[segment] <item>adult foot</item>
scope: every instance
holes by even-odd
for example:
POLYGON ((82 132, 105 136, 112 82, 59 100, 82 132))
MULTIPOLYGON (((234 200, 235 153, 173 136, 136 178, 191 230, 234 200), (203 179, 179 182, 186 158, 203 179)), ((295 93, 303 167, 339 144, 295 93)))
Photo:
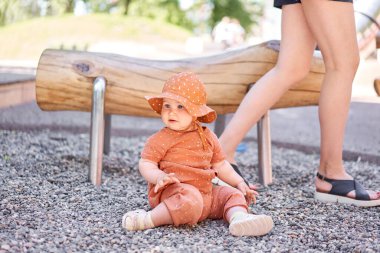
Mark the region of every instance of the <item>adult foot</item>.
POLYGON ((316 192, 315 196, 318 200, 330 202, 338 202, 357 205, 358 206, 376 206, 380 205, 380 192, 377 192, 369 190, 365 190, 357 181, 353 180, 352 176, 344 172, 344 173, 332 175, 327 176, 318 172, 315 183, 316 187, 316 192))

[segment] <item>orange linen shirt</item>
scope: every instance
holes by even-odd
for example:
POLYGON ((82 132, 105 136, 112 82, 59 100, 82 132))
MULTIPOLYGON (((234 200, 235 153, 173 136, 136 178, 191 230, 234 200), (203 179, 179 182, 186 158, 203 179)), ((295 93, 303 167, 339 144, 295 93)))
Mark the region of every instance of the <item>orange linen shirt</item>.
MULTIPOLYGON (((189 131, 185 132, 175 131, 165 127, 150 137, 149 137, 141 154, 141 158, 157 163, 159 168, 166 173, 174 173, 181 183, 188 183, 198 188, 201 193, 208 194, 212 192, 212 185, 211 181, 216 175, 216 171, 211 168, 212 164, 225 160, 225 156, 222 150, 218 139, 216 135, 206 127, 202 128, 208 144, 206 151, 203 147, 201 139, 197 130, 189 131)), ((151 204, 158 204, 163 189, 157 193, 153 192, 154 185, 149 183, 149 199, 151 204)))

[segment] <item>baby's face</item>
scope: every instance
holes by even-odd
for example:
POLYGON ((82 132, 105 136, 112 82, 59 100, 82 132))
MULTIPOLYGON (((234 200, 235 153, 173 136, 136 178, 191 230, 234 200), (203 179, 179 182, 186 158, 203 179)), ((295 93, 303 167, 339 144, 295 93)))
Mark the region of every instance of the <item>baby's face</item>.
POLYGON ((187 130, 192 126, 192 122, 193 118, 192 117, 181 103, 171 99, 164 98, 163 100, 163 104, 162 108, 161 115, 162 120, 167 127, 173 130, 180 131, 187 130))

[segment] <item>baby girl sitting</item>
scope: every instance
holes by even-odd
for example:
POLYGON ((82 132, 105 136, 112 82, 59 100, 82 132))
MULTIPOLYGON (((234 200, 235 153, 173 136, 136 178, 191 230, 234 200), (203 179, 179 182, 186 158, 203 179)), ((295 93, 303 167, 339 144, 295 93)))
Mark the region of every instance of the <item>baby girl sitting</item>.
POLYGON ((255 215, 247 212, 248 206, 255 198, 256 192, 248 186, 225 159, 216 135, 206 127, 201 126, 200 122, 211 123, 216 119, 216 112, 206 105, 206 95, 205 86, 195 74, 187 72, 176 74, 167 80, 160 95, 153 97, 146 97, 153 110, 160 114, 165 127, 148 139, 142 152, 138 170, 148 183, 148 197, 150 205, 153 209, 151 211, 137 210, 126 213, 122 219, 122 226, 128 230, 142 230, 170 224, 177 226, 182 224, 193 225, 208 218, 213 219, 225 219, 229 224, 229 230, 232 235, 239 236, 258 236, 266 234, 273 228, 273 222, 271 217, 266 215, 255 215), (234 187, 213 185, 211 181, 216 177, 234 187))

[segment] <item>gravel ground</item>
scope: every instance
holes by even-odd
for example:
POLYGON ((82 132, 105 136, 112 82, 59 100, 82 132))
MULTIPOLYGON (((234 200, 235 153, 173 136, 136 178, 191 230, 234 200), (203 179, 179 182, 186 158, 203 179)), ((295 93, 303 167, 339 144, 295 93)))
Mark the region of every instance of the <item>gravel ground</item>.
MULTIPOLYGON (((314 201, 312 184, 318 161, 318 155, 308 155, 289 149, 273 148, 273 164, 274 184, 260 195, 257 205, 250 207, 256 212, 271 215, 275 223, 275 229, 266 236, 255 238, 237 238, 229 235, 227 224, 220 220, 207 220, 192 228, 184 226, 178 228, 167 226, 140 232, 125 232, 121 227, 121 218, 124 212, 138 208, 149 209, 147 201, 146 184, 136 168, 139 154, 146 136, 129 138, 117 137, 112 138, 112 149, 110 155, 104 158, 103 183, 98 189, 87 182, 89 141, 88 134, 75 134, 62 131, 58 132, 44 131, 21 132, 0 130, 0 252, 211 252, 380 252, 380 208, 358 208, 350 206, 319 203, 314 201)), ((348 170, 367 187, 374 188, 380 185, 379 166, 358 161, 344 163, 348 170)), ((250 148, 237 158, 243 166, 243 171, 251 181, 257 181, 257 171, 256 149, 250 148)))

